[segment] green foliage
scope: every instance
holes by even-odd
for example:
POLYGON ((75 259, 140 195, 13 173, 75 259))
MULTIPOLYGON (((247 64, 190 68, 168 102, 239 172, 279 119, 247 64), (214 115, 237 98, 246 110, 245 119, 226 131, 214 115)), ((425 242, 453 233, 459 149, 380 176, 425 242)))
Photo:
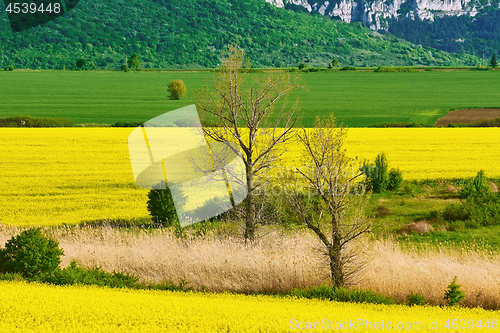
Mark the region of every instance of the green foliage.
POLYGON ((351 66, 345 66, 340 70, 345 71, 356 71, 357 69, 355 67, 351 66))
POLYGON ((299 289, 297 288, 292 290, 288 295, 310 299, 323 299, 332 301, 347 302, 382 304, 394 304, 395 302, 392 297, 382 295, 370 290, 353 289, 349 290, 343 287, 336 288, 326 285, 322 285, 311 288, 299 289))
POLYGON ((497 63, 496 56, 494 53, 491 57, 490 61, 490 65, 492 68, 496 68, 497 67, 497 63))
POLYGON ((6 20, 0 21, 0 52, 4 57, 4 63, 11 63, 17 68, 46 69, 60 69, 81 57, 94 62, 94 68, 117 69, 122 65, 124 53, 141 53, 141 62, 150 68, 215 68, 219 62, 219 53, 226 45, 236 42, 245 49, 256 67, 276 67, 297 66, 305 53, 308 62, 317 66, 327 66, 329 61, 324 55, 335 54, 342 63, 347 58, 353 58, 357 66, 365 63, 366 50, 370 51, 370 62, 398 65, 409 65, 411 61, 420 64, 440 64, 447 60, 457 65, 467 63, 471 57, 466 55, 448 55, 442 52, 437 52, 430 56, 423 50, 405 42, 395 45, 383 36, 376 36, 367 28, 360 25, 351 25, 318 15, 314 16, 304 12, 294 12, 275 7, 261 0, 222 0, 215 2, 207 0, 194 0, 187 2, 157 0, 149 1, 147 7, 142 0, 116 1, 97 0, 93 1, 80 1, 70 14, 37 28, 24 31, 20 34, 12 34, 6 20), (401 57, 401 46, 408 48, 414 59, 401 57), (338 36, 347 36, 343 41, 338 40, 338 36))
MULTIPOLYGON (((170 189, 167 184, 167 189, 153 189, 149 191, 148 195, 147 208, 154 221, 155 222, 160 223, 165 226, 178 226, 179 222, 176 211, 175 205, 173 201, 172 194, 170 189)), ((182 200, 183 196, 182 192, 175 192, 175 195, 182 200)))
POLYGON ((14 66, 12 65, 11 64, 8 68, 9 71, 14 71, 14 66))
POLYGON ((66 119, 54 118, 37 118, 25 116, 17 116, 13 117, 0 118, 0 127, 62 127, 72 127, 76 126, 74 122, 70 120, 66 119))
POLYGON ((45 236, 42 232, 40 228, 31 228, 8 240, 4 249, 0 249, 0 272, 18 273, 27 278, 32 278, 38 275, 51 275, 56 271, 60 263, 60 256, 65 254, 60 248, 58 242, 45 236))
POLYGON ((484 171, 479 171, 475 178, 466 182, 464 187, 460 192, 460 197, 465 200, 460 203, 452 204, 445 208, 442 215, 445 220, 449 222, 450 230, 460 231, 466 228, 477 228, 481 226, 500 225, 500 194, 492 192, 488 184, 484 171))
POLYGON ((392 169, 389 171, 387 189, 391 191, 393 191, 398 190, 401 186, 403 182, 403 178, 402 173, 399 169, 392 169))
POLYGON ((443 299, 446 300, 449 306, 454 306, 458 305, 458 303, 464 299, 465 299, 465 292, 459 289, 462 287, 456 283, 456 281, 457 277, 455 276, 453 280, 448 286, 443 299))
POLYGON ((335 69, 339 64, 339 61, 337 59, 333 59, 331 62, 331 66, 335 69))
POLYGON ((135 70, 139 70, 140 68, 140 63, 138 59, 139 58, 139 54, 137 53, 133 53, 127 62, 128 68, 129 69, 135 70))
POLYGON ((170 94, 170 99, 174 100, 178 100, 179 99, 186 94, 187 90, 186 86, 182 80, 174 80, 170 82, 168 86, 168 90, 170 94))
POLYGON ((483 170, 482 170, 477 173, 475 178, 471 181, 466 182, 465 186, 460 192, 460 197, 467 200, 472 201, 478 201, 482 202, 486 201, 489 197, 492 191, 488 184, 488 181, 483 170))
POLYGON ((76 67, 80 69, 84 69, 87 65, 87 60, 84 58, 82 58, 76 61, 76 67))
POLYGON ((376 72, 419 72, 419 70, 414 68, 408 67, 378 67, 378 68, 373 71, 376 72))
POLYGON ((131 288, 136 286, 138 280, 135 276, 115 272, 111 273, 106 272, 99 268, 91 268, 87 269, 79 267, 74 259, 69 266, 62 270, 58 270, 51 276, 41 279, 41 281, 57 285, 72 285, 77 284, 105 286, 115 288, 131 288))
POLYGON ((412 291, 411 294, 407 296, 406 303, 408 306, 419 305, 424 305, 426 304, 424 296, 418 294, 414 294, 412 291))
POLYGON ((307 64, 305 63, 301 63, 298 65, 298 69, 300 70, 304 70, 307 66, 307 64))
POLYGON ((369 162, 365 161, 362 167, 362 171, 365 175, 367 180, 367 190, 371 190, 375 193, 380 193, 386 190, 389 182, 388 175, 388 166, 387 159, 384 152, 377 155, 376 159, 374 164, 370 164, 369 162))

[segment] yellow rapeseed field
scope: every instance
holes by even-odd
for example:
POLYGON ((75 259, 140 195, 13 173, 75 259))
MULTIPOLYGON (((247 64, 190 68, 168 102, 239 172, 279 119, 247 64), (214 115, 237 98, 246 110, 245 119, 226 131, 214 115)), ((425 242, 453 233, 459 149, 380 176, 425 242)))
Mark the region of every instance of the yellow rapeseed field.
POLYGON ((247 332, 258 333, 306 331, 377 331, 382 330, 416 332, 443 332, 447 331, 496 332, 500 330, 499 325, 500 312, 477 309, 393 306, 343 303, 316 300, 294 299, 281 299, 268 296, 248 296, 240 295, 121 290, 93 287, 67 286, 63 287, 15 282, 0 282, 0 293, 2 297, 0 304, 0 331, 4 333, 47 332, 83 333, 144 332, 150 333, 159 332, 247 332))
MULTIPOLYGON (((128 128, 66 128, 44 129, 15 129, 1 128, 0 133, 0 223, 22 225, 37 225, 74 224, 85 220, 138 218, 147 216, 146 204, 148 191, 135 185, 128 153, 128 136, 133 129, 128 128)), ((354 128, 348 131, 346 146, 350 155, 372 160, 382 151, 386 153, 391 167, 400 167, 406 179, 473 177, 482 168, 489 177, 500 177, 500 128, 409 128, 370 129, 354 128)), ((301 165, 299 147, 291 146, 284 160, 288 166, 301 165)))

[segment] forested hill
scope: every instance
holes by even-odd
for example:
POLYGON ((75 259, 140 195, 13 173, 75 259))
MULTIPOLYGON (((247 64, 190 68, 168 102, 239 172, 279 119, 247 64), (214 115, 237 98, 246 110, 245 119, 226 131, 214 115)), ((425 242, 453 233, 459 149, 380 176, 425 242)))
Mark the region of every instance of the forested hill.
POLYGON ((499 55, 500 49, 500 9, 488 7, 485 11, 478 13, 475 17, 465 16, 445 16, 441 18, 437 18, 433 21, 427 20, 414 20, 407 18, 396 20, 389 21, 389 31, 398 36, 406 39, 416 44, 426 45, 449 52, 474 54, 481 57, 483 53, 489 58, 493 54, 499 55))
POLYGON ((75 62, 83 57, 96 68, 118 69, 124 62, 125 54, 139 53, 142 68, 188 68, 213 67, 217 65, 220 51, 227 44, 235 42, 245 49, 255 67, 286 66, 297 66, 304 59, 309 66, 324 66, 334 58, 339 60, 339 65, 373 66, 390 65, 475 65, 479 59, 465 54, 453 55, 430 48, 418 47, 389 35, 383 36, 357 24, 352 25, 325 17, 290 11, 272 6, 262 0, 81 0, 76 7, 66 15, 41 26, 18 33, 12 33, 5 12, 0 18, 0 67, 6 67, 12 64, 15 68, 52 69, 71 68, 75 62))

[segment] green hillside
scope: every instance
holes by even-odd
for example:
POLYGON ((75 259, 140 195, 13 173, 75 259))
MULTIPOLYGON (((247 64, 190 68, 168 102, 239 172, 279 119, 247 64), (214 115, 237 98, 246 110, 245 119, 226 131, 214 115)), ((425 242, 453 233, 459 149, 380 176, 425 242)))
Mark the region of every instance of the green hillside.
POLYGON ((341 65, 371 66, 390 65, 475 65, 479 59, 465 54, 453 55, 430 48, 421 48, 390 35, 382 36, 358 24, 351 25, 320 16, 313 16, 274 7, 261 0, 108 0, 81 0, 76 7, 66 15, 41 26, 15 34, 11 32, 5 11, 0 20, 0 67, 30 68, 51 69, 71 68, 76 61, 84 56, 95 68, 118 69, 124 62, 125 54, 139 53, 142 68, 196 68, 217 66, 220 50, 234 41, 244 48, 256 67, 285 66, 296 66, 304 59, 310 66, 325 65, 334 58, 339 59, 341 65))

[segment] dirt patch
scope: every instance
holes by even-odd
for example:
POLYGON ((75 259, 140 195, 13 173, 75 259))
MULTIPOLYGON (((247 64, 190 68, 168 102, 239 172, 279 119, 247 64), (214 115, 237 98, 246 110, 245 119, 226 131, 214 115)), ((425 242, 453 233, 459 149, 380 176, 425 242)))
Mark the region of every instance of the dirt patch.
POLYGON ((417 222, 413 222, 406 225, 401 228, 400 231, 401 234, 407 234, 411 232, 425 233, 433 231, 433 227, 429 224, 427 220, 424 219, 417 222))
POLYGON ((458 124, 467 123, 471 123, 476 121, 487 120, 491 120, 495 119, 500 118, 500 108, 496 109, 465 109, 450 111, 447 115, 442 117, 438 119, 434 126, 440 126, 447 127, 451 123, 458 124))

